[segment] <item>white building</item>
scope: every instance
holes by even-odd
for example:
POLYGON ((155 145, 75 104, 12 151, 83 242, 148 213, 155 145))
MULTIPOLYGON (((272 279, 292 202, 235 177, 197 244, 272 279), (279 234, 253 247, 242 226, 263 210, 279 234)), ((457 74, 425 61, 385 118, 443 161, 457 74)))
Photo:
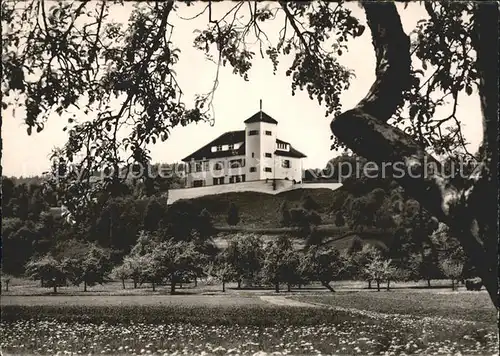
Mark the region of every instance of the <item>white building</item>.
POLYGON ((263 180, 287 180, 301 182, 302 178, 302 159, 307 156, 293 148, 291 144, 277 138, 278 122, 261 110, 245 121, 245 130, 227 132, 205 145, 182 160, 187 164, 188 171, 186 177, 187 187, 196 187, 263 180))

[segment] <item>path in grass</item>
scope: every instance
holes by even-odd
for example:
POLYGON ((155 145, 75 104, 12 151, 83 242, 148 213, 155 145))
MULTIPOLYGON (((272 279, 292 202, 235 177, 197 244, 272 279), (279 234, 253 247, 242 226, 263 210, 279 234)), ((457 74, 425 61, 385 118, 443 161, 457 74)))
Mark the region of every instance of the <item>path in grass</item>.
POLYGON ((260 296, 260 299, 266 302, 270 303, 274 305, 284 306, 297 307, 306 307, 310 308, 329 307, 328 305, 322 305, 318 303, 312 303, 302 302, 290 299, 286 297, 278 296, 271 296, 268 295, 264 296, 260 296))
POLYGON ((339 293, 328 295, 292 296, 294 300, 306 303, 325 305, 340 310, 377 316, 392 315, 409 315, 414 317, 447 320, 451 322, 478 322, 492 325, 496 323, 496 311, 492 306, 487 293, 470 292, 458 293, 438 293, 434 292, 422 293, 413 293, 409 291, 370 293, 369 292, 339 293))
POLYGON ((344 307, 332 304, 330 299, 327 297, 305 297, 299 298, 305 301, 301 301, 281 296, 260 296, 260 299, 264 301, 275 305, 296 307, 317 308, 325 308, 364 316, 375 319, 387 319, 397 317, 399 318, 415 320, 415 318, 421 319, 423 321, 440 321, 455 324, 476 324, 477 321, 460 318, 455 317, 451 318, 440 315, 426 315, 410 314, 391 312, 382 312, 378 311, 361 309, 352 307, 344 307))

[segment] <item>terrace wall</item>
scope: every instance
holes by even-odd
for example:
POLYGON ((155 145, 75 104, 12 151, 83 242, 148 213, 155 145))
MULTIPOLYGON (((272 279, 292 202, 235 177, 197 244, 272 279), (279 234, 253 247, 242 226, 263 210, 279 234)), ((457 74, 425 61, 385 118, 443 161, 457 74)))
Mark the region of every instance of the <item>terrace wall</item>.
POLYGON ((273 180, 260 180, 258 181, 252 181, 219 185, 176 189, 170 189, 167 194, 168 194, 167 204, 171 204, 180 199, 191 199, 208 195, 214 195, 235 192, 245 192, 250 191, 275 195, 285 191, 297 189, 328 189, 335 190, 341 187, 342 183, 305 183, 293 184, 293 182, 288 180, 276 180, 276 190, 273 189, 273 180))

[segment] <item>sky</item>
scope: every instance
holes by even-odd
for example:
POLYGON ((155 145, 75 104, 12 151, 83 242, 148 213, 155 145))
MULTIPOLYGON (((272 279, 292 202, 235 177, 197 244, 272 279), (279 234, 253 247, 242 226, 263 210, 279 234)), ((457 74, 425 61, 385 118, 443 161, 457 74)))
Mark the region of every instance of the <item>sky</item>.
MULTIPOLYGON (((259 101, 263 100, 263 110, 278 121, 278 138, 291 143, 297 149, 307 155, 303 168, 323 168, 329 159, 338 154, 330 150, 331 143, 330 118, 325 118, 325 108, 309 98, 306 92, 298 91, 294 97, 291 92, 291 79, 285 75, 291 58, 282 58, 277 74, 273 75, 271 62, 268 58, 262 59, 257 54, 247 81, 232 73, 231 67, 224 67, 220 69, 218 86, 213 103, 215 112, 215 124, 199 123, 173 129, 168 141, 150 146, 153 162, 171 163, 178 162, 183 158, 225 132, 244 129, 244 121, 259 110, 259 101)), ((31 176, 40 174, 48 169, 50 152, 55 148, 64 145, 68 135, 62 130, 67 121, 57 116, 49 118, 44 131, 27 136, 23 113, 20 109, 14 113, 10 108, 2 112, 2 135, 3 145, 2 158, 3 176, 31 176)), ((174 68, 177 73, 177 79, 184 93, 184 102, 193 101, 195 93, 206 93, 211 89, 216 72, 215 64, 205 59, 204 54, 193 47, 194 30, 205 28, 208 21, 208 12, 192 21, 179 18, 193 16, 207 6, 200 1, 193 6, 187 7, 182 4, 170 20, 174 26, 171 40, 181 51, 179 63, 174 68)), ((353 70, 356 76, 351 82, 351 87, 340 96, 343 110, 351 108, 366 95, 375 77, 375 56, 371 40, 370 31, 366 30, 362 36, 350 41, 348 52, 339 57, 339 62, 353 70)), ((462 123, 465 137, 470 143, 469 149, 475 152, 482 138, 479 96, 475 93, 471 96, 462 95, 457 110, 457 117, 462 123)), ((398 8, 404 28, 407 34, 414 29, 417 21, 427 17, 424 8, 414 1, 405 9, 398 3, 398 8)), ((115 20, 125 22, 133 6, 130 2, 111 11, 115 20)), ((228 1, 216 3, 213 15, 215 18, 234 5, 228 1)), ((267 25, 265 32, 277 34, 284 24, 276 19, 267 25)), ((361 21, 366 22, 363 10, 355 4, 350 4, 353 12, 361 21)), ((452 110, 449 106, 436 113, 444 115, 452 110)), ((258 53, 258 46, 253 50, 258 53)))

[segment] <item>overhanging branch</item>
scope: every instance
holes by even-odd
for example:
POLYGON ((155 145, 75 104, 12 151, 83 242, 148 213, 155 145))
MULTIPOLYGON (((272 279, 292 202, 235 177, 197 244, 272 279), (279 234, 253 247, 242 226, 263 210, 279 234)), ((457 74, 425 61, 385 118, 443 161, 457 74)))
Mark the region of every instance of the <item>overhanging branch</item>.
POLYGON ((410 87, 411 83, 410 70, 411 65, 410 50, 410 41, 403 29, 399 15, 394 4, 389 2, 363 2, 368 24, 371 31, 376 57, 376 79, 365 98, 356 106, 381 121, 388 121, 402 100, 402 92, 410 87))
MULTIPOLYGON (((387 124, 387 120, 392 116, 401 102, 403 91, 408 88, 410 75, 410 54, 409 41, 401 26, 400 18, 393 3, 381 3, 363 2, 371 32, 376 55, 376 78, 366 97, 353 109, 347 111, 332 120, 330 125, 333 134, 357 154, 384 166, 394 168, 396 164, 402 171, 400 175, 394 177, 408 193, 417 199, 425 209, 450 227, 450 231, 457 237, 477 268, 493 302, 498 306, 497 294, 497 270, 492 266, 496 259, 491 257, 490 251, 486 251, 484 244, 480 239, 475 227, 481 219, 465 199, 465 192, 452 185, 444 175, 437 161, 425 152, 423 148, 408 135, 397 128, 387 124), (433 163, 437 170, 430 172, 424 171, 424 162, 433 163)), ((491 125, 492 110, 486 120, 485 125, 491 125)), ((485 49, 486 54, 490 55, 490 51, 485 49)), ((489 210, 497 207, 488 206, 489 210)), ((485 79, 484 83, 492 83, 485 79)))

